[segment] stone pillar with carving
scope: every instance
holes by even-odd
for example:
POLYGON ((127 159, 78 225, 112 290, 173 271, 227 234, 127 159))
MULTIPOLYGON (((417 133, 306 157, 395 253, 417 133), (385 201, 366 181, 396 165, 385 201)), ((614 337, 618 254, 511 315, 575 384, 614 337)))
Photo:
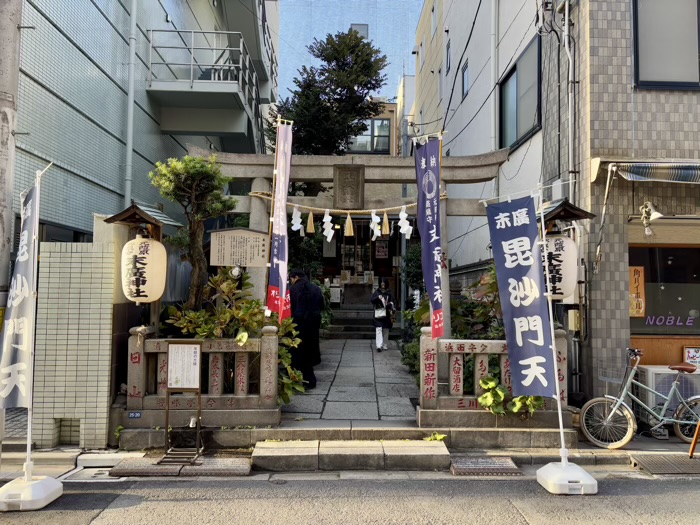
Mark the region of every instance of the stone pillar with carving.
POLYGON ((237 396, 244 396, 248 394, 249 388, 249 378, 248 380, 250 355, 248 352, 235 352, 235 372, 234 383, 235 387, 234 394, 237 396))
POLYGON ((223 394, 223 370, 224 354, 222 353, 214 352, 209 355, 209 387, 208 392, 210 396, 219 396, 223 394))
MULTIPOLYGON (((251 197, 249 227, 254 230, 268 232, 270 227, 270 214, 268 208, 268 202, 261 198, 251 197)), ((251 292, 254 299, 258 299, 265 302, 267 292, 266 288, 267 272, 267 268, 248 268, 247 271, 250 277, 250 281, 253 286, 251 292)), ((270 191, 270 181, 263 178, 257 178, 252 181, 252 186, 251 190, 255 192, 266 192, 270 191)))
POLYGON ((278 329, 274 326, 265 326, 262 331, 261 345, 260 348, 261 355, 260 364, 260 400, 261 408, 277 408, 278 370, 278 329))
POLYGON ((438 396, 438 355, 436 341, 431 338, 431 327, 421 327, 420 348, 420 405, 421 409, 436 409, 438 396))
POLYGON ((145 348, 145 342, 147 337, 154 332, 154 328, 147 326, 134 327, 130 329, 130 336, 128 342, 128 350, 129 356, 127 374, 127 410, 139 410, 143 409, 143 399, 146 392, 147 376, 147 372, 145 348))

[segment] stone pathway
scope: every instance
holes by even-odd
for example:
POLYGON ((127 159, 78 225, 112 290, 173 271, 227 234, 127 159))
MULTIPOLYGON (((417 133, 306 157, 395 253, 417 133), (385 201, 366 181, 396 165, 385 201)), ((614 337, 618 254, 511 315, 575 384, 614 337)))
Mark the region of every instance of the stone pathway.
POLYGON ((390 342, 390 349, 379 353, 375 351, 373 342, 366 340, 329 340, 321 342, 322 363, 315 368, 317 387, 294 397, 289 405, 282 406, 284 420, 317 419, 340 420, 402 420, 415 422, 415 408, 419 395, 419 390, 408 370, 400 361, 400 352, 395 342, 390 342))

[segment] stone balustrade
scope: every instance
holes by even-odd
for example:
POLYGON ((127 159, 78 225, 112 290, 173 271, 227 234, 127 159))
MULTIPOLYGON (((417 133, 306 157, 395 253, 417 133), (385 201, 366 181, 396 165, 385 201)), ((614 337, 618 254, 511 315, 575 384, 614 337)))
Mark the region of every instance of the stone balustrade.
MULTIPOLYGON (((500 383, 512 391, 511 386, 510 364, 506 342, 502 340, 480 340, 432 339, 430 326, 421 329, 420 348, 420 410, 479 410, 477 397, 483 393, 478 383, 481 379, 490 375, 488 371, 489 355, 494 354, 499 356, 500 370, 500 383), (474 394, 464 395, 464 372, 465 356, 473 355, 474 363, 474 394), (447 353, 449 358, 449 383, 439 385, 438 355, 447 353)), ((567 357, 565 332, 558 330, 555 335, 555 346, 557 350, 557 363, 562 405, 567 406, 567 357)))
MULTIPOLYGON (((278 329, 272 325, 264 327, 260 339, 250 339, 242 346, 232 339, 154 339, 154 328, 144 326, 131 329, 128 348, 128 376, 126 410, 131 413, 138 412, 165 411, 168 362, 168 348, 170 344, 200 344, 203 355, 208 353, 208 360, 202 359, 203 363, 208 362, 207 390, 201 392, 203 418, 217 424, 243 424, 235 412, 240 411, 279 412, 277 401, 278 381, 278 329), (233 354, 233 392, 224 391, 224 363, 226 354, 233 354), (252 361, 259 357, 259 392, 252 393, 249 379, 252 361), (220 413, 220 418, 212 417, 213 413, 220 413)), ((184 395, 170 395, 170 410, 192 410, 197 408, 196 397, 184 395)))

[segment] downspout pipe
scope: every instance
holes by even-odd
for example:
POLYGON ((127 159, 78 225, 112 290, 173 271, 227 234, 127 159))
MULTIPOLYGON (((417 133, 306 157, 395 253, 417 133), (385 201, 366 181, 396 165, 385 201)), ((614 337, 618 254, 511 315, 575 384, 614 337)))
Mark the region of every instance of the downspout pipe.
POLYGON ((126 132, 126 153, 124 182, 124 208, 131 206, 132 196, 133 147, 134 123, 134 103, 135 81, 136 50, 137 10, 137 6, 138 0, 131 0, 130 9, 129 53, 128 74, 127 109, 126 132))
POLYGON ((567 142, 568 156, 568 171, 569 201, 574 205, 575 191, 575 177, 573 160, 574 148, 573 140, 574 130, 574 106, 573 102, 574 82, 574 74, 573 59, 571 49, 570 26, 570 4, 569 0, 564 0, 565 5, 564 12, 564 31, 563 38, 568 61, 568 68, 567 99, 568 111, 567 115, 568 119, 568 138, 567 142))
MULTIPOLYGON (((492 0, 491 23, 491 40, 490 44, 491 62, 491 85, 496 86, 498 79, 498 31, 499 9, 499 0, 492 0)), ((492 121, 491 132, 491 150, 496 151, 498 148, 499 122, 498 107, 499 89, 494 89, 491 99, 491 117, 492 121)), ((494 197, 500 197, 500 169, 498 174, 494 180, 494 197)))

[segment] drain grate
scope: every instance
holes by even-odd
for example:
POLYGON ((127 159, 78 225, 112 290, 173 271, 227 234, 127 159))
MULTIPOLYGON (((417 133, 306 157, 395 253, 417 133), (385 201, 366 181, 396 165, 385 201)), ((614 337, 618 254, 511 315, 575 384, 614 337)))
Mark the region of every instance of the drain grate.
POLYGON ((518 476, 523 474, 510 457, 462 457, 460 458, 453 458, 450 470, 453 475, 478 476, 518 476))
POLYGON ((684 455, 668 455, 641 454, 631 456, 632 465, 645 470, 651 474, 700 474, 700 459, 691 459, 684 455))

